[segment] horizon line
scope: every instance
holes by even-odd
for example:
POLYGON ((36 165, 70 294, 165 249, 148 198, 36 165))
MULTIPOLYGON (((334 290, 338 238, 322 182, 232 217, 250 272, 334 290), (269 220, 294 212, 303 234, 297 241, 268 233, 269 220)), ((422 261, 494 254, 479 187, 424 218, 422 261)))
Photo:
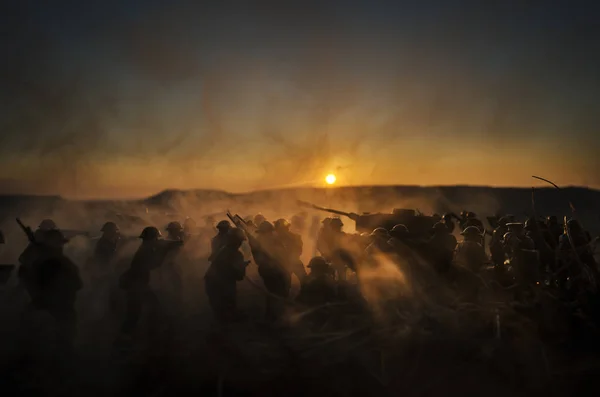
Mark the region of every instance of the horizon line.
MULTIPOLYGON (((259 193, 299 190, 333 190, 346 189, 369 188, 415 188, 428 189, 451 188, 474 188, 497 189, 557 189, 549 184, 540 183, 530 186, 490 185, 454 184, 440 185, 388 184, 360 185, 320 186, 279 187, 258 189, 236 192, 228 191, 223 189, 201 188, 191 188, 187 189, 171 188, 166 188, 153 194, 142 196, 118 196, 107 198, 100 198, 95 196, 83 197, 69 197, 68 195, 56 194, 7 193, 0 193, 0 197, 20 197, 43 198, 58 198, 71 201, 133 201, 146 200, 168 192, 199 192, 201 191, 219 193, 234 196, 238 196, 259 193)), ((588 186, 568 185, 563 186, 558 186, 562 189, 583 189, 593 191, 600 191, 600 189, 588 186)))

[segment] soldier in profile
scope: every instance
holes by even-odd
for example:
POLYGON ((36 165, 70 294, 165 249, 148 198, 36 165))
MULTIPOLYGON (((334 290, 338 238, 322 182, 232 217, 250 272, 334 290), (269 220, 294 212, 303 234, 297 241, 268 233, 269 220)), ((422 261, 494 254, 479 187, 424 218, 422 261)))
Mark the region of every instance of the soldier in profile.
POLYGON ((211 253, 209 257, 209 261, 212 261, 212 258, 217 254, 220 249, 226 245, 229 239, 229 231, 231 228, 230 222, 226 220, 221 220, 216 226, 217 231, 218 231, 217 235, 212 238, 211 243, 211 253))
POLYGON ((151 321, 151 327, 158 325, 158 318, 160 311, 159 303, 155 293, 150 287, 150 276, 151 272, 161 266, 166 256, 170 250, 178 246, 182 245, 182 241, 168 242, 161 239, 162 235, 158 229, 150 226, 143 229, 139 237, 142 239, 142 243, 134 256, 129 269, 122 274, 119 283, 121 288, 125 290, 127 294, 127 310, 126 317, 122 325, 121 329, 123 336, 130 337, 136 328, 142 313, 142 309, 146 306, 150 309, 151 321))
POLYGON ((75 309, 75 303, 77 294, 82 287, 82 281, 80 277, 78 268, 62 251, 67 240, 59 229, 46 230, 43 246, 43 252, 32 265, 26 281, 31 298, 32 305, 35 309, 47 311, 56 321, 59 327, 61 338, 70 346, 76 334, 77 326, 77 317, 75 309))
POLYGON ((449 271, 451 267, 453 256, 457 243, 456 238, 449 231, 446 225, 441 222, 437 222, 433 228, 433 235, 428 242, 429 252, 433 266, 438 273, 445 273, 449 271))
POLYGON ((286 265, 292 274, 296 276, 301 285, 307 274, 303 264, 300 258, 303 250, 303 246, 302 237, 298 234, 294 233, 290 230, 291 226, 290 222, 283 218, 275 221, 274 226, 276 234, 280 241, 286 249, 286 265))
POLYGON ((334 278, 334 272, 332 268, 323 257, 313 257, 307 266, 310 270, 305 282, 302 286, 299 294, 296 298, 296 301, 308 307, 315 307, 336 301, 336 284, 334 278))
POLYGON ((230 228, 227 233, 227 239, 224 245, 214 257, 205 276, 206 293, 215 319, 219 322, 225 323, 233 321, 237 316, 237 298, 236 283, 244 279, 246 266, 251 262, 245 260, 240 248, 246 237, 243 231, 237 228, 230 228))

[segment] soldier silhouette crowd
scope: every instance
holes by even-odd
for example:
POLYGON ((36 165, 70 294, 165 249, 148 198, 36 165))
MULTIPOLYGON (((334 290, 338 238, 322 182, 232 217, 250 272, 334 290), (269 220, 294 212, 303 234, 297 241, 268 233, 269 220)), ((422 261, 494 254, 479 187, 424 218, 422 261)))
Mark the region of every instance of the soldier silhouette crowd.
MULTIPOLYGON (((202 229, 190 217, 183 222, 171 222, 163 229, 151 226, 145 227, 138 236, 123 236, 116 222, 105 222, 90 257, 80 268, 63 251, 69 240, 52 220, 43 220, 36 231, 26 228, 30 242, 19 258, 18 285, 30 297, 30 309, 49 313, 60 331, 65 348, 72 349, 77 336, 78 320, 76 305, 81 290, 90 289, 103 292, 94 295, 93 301, 104 300, 107 306, 114 306, 115 290, 120 294, 123 308, 119 321, 115 339, 115 347, 131 346, 139 336, 141 326, 153 333, 178 324, 173 319, 187 303, 185 296, 204 295, 212 313, 214 326, 226 326, 246 321, 261 321, 277 329, 295 326, 288 321, 290 311, 315 310, 308 320, 310 329, 316 330, 331 319, 336 306, 369 307, 375 299, 368 281, 371 275, 396 269, 412 292, 388 293, 385 299, 385 310, 412 310, 415 294, 422 293, 433 299, 445 288, 453 291, 453 302, 441 296, 438 301, 451 307, 458 304, 475 304, 495 292, 509 303, 525 309, 539 306, 542 293, 551 292, 558 302, 598 321, 598 267, 594 255, 595 242, 578 221, 572 218, 562 225, 554 215, 542 220, 530 218, 521 223, 512 215, 501 216, 489 230, 473 212, 464 211, 460 216, 445 214, 434 218, 436 222, 426 235, 417 235, 405 224, 396 224, 389 228, 376 227, 369 233, 346 233, 340 217, 311 218, 304 212, 287 219, 268 220, 261 214, 216 222, 210 218, 202 229), (245 316, 239 308, 240 286, 246 279, 264 295, 264 317, 255 319, 245 316), (134 254, 123 262, 122 248, 141 240, 134 254), (248 272, 255 272, 262 282, 262 286, 249 279, 248 272), (205 255, 195 255, 194 247, 205 246, 205 255), (308 241, 316 255, 306 251, 303 239, 308 241), (200 273, 196 268, 202 260, 207 264, 200 273), (81 273, 85 273, 88 285, 84 283, 81 273)), ((391 276, 380 279, 386 289, 398 289, 391 276)))

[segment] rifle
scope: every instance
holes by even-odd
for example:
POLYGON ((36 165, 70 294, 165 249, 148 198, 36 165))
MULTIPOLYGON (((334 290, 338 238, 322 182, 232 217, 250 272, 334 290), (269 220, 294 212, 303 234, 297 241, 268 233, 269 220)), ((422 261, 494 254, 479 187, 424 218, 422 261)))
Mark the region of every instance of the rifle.
POLYGON ((258 246, 258 242, 256 239, 255 234, 256 230, 256 226, 251 226, 246 223, 242 217, 237 214, 233 215, 228 209, 226 215, 236 227, 244 231, 248 239, 251 246, 258 246))
POLYGON ((282 267, 284 265, 280 261, 274 258, 267 252, 263 249, 261 249, 260 244, 258 240, 255 235, 256 231, 256 226, 251 226, 246 223, 242 217, 237 214, 233 215, 228 209, 226 215, 236 227, 244 231, 248 239, 249 244, 251 249, 252 255, 255 260, 258 255, 258 257, 262 256, 267 258, 269 262, 276 263, 279 268, 283 270, 288 271, 282 267))
POLYGON ((360 215, 355 213, 350 213, 333 209, 326 208, 315 205, 301 200, 297 200, 297 204, 301 207, 314 209, 316 210, 328 212, 333 214, 345 216, 355 221, 359 218, 360 215))
POLYGON ((16 218, 16 221, 26 235, 28 239, 31 243, 35 244, 36 242, 35 236, 33 231, 29 226, 25 226, 19 218, 16 218))

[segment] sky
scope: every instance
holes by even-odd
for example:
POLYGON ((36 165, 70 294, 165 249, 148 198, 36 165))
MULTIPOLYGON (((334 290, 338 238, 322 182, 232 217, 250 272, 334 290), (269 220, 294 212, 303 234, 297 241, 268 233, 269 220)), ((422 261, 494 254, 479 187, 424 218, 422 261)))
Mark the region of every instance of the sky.
POLYGON ((322 184, 327 173, 335 173, 339 185, 371 185, 375 184, 537 186, 531 175, 540 175, 562 185, 600 187, 600 100, 600 7, 592 1, 487 1, 461 0, 379 1, 375 0, 297 1, 140 1, 4 1, 0 15, 0 49, 4 55, 0 67, 0 193, 54 194, 82 198, 142 197, 167 189, 218 189, 236 192, 322 184))

